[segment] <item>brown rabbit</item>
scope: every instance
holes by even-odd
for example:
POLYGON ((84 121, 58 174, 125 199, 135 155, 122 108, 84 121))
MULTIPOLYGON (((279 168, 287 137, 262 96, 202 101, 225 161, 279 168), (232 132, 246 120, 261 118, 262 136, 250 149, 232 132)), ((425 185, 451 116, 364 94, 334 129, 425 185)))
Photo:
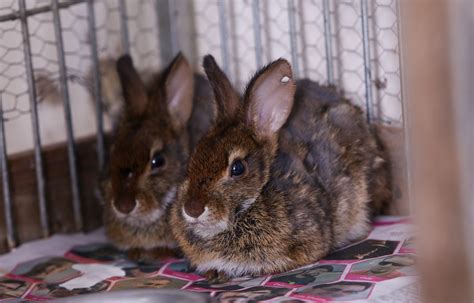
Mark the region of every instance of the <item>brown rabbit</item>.
POLYGON ((125 109, 117 128, 111 150, 109 175, 104 187, 105 197, 104 221, 107 235, 116 246, 129 252, 131 259, 147 260, 176 255, 177 244, 171 232, 168 221, 170 204, 174 201, 178 185, 183 179, 190 148, 196 138, 202 135, 211 124, 213 113, 213 96, 211 88, 205 78, 194 74, 186 59, 180 53, 165 70, 156 76, 149 86, 144 85, 133 65, 131 57, 125 54, 117 62, 117 69, 125 102, 125 109))
POLYGON ((381 190, 372 187, 389 185, 388 174, 383 151, 379 150, 378 143, 365 121, 362 111, 329 89, 325 89, 307 80, 294 83, 290 64, 281 58, 260 70, 249 83, 241 104, 229 81, 211 56, 206 56, 203 65, 215 94, 217 106, 217 117, 214 127, 200 140, 189 161, 187 177, 180 188, 177 201, 172 205, 171 220, 173 232, 185 254, 198 271, 206 274, 208 278, 222 280, 236 276, 269 274, 289 270, 318 260, 334 249, 366 235, 370 228, 370 203, 375 193, 377 200, 391 197, 389 187, 381 190))

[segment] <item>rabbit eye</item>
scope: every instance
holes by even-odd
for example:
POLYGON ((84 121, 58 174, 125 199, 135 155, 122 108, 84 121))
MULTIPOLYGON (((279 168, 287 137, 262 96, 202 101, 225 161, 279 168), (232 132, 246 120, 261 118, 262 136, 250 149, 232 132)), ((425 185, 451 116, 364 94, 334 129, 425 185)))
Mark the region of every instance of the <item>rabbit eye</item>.
POLYGON ((241 160, 236 160, 232 163, 231 170, 231 176, 238 176, 242 175, 245 171, 245 166, 241 160))
POLYGON ((151 161, 151 169, 154 170, 155 170, 161 167, 165 164, 165 160, 163 156, 160 152, 158 152, 154 154, 151 161))

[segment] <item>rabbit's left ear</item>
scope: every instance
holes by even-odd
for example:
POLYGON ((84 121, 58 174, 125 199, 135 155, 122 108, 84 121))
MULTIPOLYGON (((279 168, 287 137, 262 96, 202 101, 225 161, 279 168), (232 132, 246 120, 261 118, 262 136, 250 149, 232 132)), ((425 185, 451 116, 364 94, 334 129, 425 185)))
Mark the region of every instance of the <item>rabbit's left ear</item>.
POLYGON ((253 128, 256 133, 259 137, 270 138, 275 136, 286 121, 292 109, 295 91, 295 83, 290 64, 285 59, 280 59, 275 61, 257 73, 251 81, 245 93, 245 117, 247 125, 253 128))
POLYGON ((140 116, 146 111, 148 100, 146 89, 137 71, 134 66, 133 61, 130 55, 127 54, 122 56, 117 60, 116 67, 117 71, 121 84, 127 112, 134 116, 140 116))
POLYGON ((222 120, 231 119, 235 117, 240 107, 240 100, 231 83, 224 72, 220 68, 212 55, 206 55, 203 60, 203 67, 214 93, 216 102, 216 114, 217 120, 222 120))
POLYGON ((171 116, 174 127, 179 129, 185 127, 191 115, 193 103, 194 89, 194 75, 193 71, 185 57, 180 52, 174 59, 168 68, 168 72, 166 76, 165 87, 168 110, 171 116))

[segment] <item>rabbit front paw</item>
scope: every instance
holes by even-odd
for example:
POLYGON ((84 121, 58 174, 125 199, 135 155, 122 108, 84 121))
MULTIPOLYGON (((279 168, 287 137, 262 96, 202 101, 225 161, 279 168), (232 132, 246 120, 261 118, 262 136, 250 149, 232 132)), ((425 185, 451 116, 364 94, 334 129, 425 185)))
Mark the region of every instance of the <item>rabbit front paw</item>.
POLYGON ((204 275, 207 281, 211 284, 215 284, 224 283, 230 280, 230 277, 225 273, 221 271, 215 270, 208 270, 204 275))

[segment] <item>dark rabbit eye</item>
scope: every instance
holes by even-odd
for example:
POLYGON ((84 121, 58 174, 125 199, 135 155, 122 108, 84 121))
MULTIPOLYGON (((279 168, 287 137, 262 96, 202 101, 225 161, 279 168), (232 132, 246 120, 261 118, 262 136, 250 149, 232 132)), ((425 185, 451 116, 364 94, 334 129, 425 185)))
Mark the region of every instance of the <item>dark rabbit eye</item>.
POLYGON ((161 153, 159 152, 158 152, 154 154, 152 159, 151 162, 151 169, 153 170, 157 169, 161 167, 165 164, 165 160, 161 153))
POLYGON ((241 160, 237 160, 233 162, 231 168, 231 176, 238 176, 242 175, 245 171, 245 166, 241 160))

